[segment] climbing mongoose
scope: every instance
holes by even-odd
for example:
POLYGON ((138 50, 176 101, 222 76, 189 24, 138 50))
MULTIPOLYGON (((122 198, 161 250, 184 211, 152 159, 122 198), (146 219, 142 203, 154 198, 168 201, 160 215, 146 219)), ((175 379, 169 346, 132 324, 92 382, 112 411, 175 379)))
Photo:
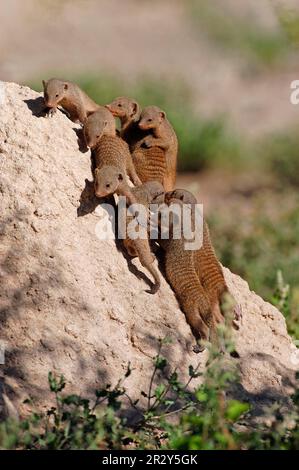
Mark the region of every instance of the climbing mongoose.
POLYGON ((84 133, 87 146, 92 148, 95 166, 98 171, 104 166, 112 166, 119 168, 120 172, 127 173, 134 185, 140 185, 141 182, 136 172, 128 146, 120 137, 116 135, 115 119, 109 110, 102 106, 99 106, 98 109, 87 118, 84 124, 84 133))
MULTIPOLYGON (((194 266, 200 281, 210 300, 213 317, 218 322, 224 321, 221 311, 221 303, 224 293, 228 292, 227 284, 226 284, 221 266, 217 258, 210 238, 208 224, 204 221, 203 224, 203 244, 201 248, 193 251, 194 266)), ((193 194, 188 191, 181 189, 177 189, 165 194, 165 203, 169 205, 173 202, 181 201, 185 204, 190 204, 194 211, 197 201, 193 194)))
MULTIPOLYGON (((164 261, 166 278, 173 289, 194 335, 197 341, 210 339, 210 329, 213 329, 213 317, 210 299, 199 278, 196 271, 194 251, 185 249, 185 240, 182 232, 180 239, 175 239, 173 235, 175 218, 170 216, 169 239, 163 239, 160 233, 159 243, 165 252, 164 261)), ((171 201, 183 207, 183 202, 179 200, 171 201)), ((161 202, 160 196, 152 202, 161 202)), ((160 209, 161 216, 163 216, 163 205, 160 209)), ((167 207, 169 204, 163 204, 167 207)))
POLYGON ((151 132, 142 139, 142 140, 138 142, 138 148, 146 147, 147 148, 158 147, 164 151, 166 168, 163 180, 163 184, 165 191, 170 191, 174 189, 176 177, 176 172, 178 148, 178 141, 174 130, 166 117, 166 113, 156 106, 148 106, 142 110, 138 125, 141 130, 151 132))
MULTIPOLYGON (((112 113, 116 117, 120 117, 121 126, 120 135, 128 144, 132 153, 133 162, 137 173, 142 182, 157 181, 163 183, 168 180, 167 173, 167 169, 166 150, 158 146, 154 145, 148 148, 144 142, 145 137, 153 134, 153 129, 143 130, 139 127, 139 123, 141 115, 141 108, 137 102, 127 97, 119 97, 106 106, 112 113)), ((166 185, 166 190, 173 189, 173 186, 166 185)))
POLYGON ((138 103, 130 98, 124 97, 118 97, 105 107, 110 110, 113 115, 114 116, 119 118, 121 124, 120 135, 128 144, 131 152, 133 151, 136 145, 147 133, 141 130, 138 125, 141 113, 141 109, 138 103))
POLYGON ((52 78, 47 81, 42 81, 44 89, 44 99, 46 107, 49 108, 49 115, 55 114, 59 105, 66 110, 70 118, 74 122, 79 122, 83 124, 87 117, 92 113, 98 109, 98 105, 83 91, 82 91, 78 85, 69 81, 52 78))
MULTIPOLYGON (((152 275, 155 282, 151 290, 152 293, 156 293, 160 286, 160 278, 157 270, 154 265, 155 256, 151 253, 148 236, 148 228, 147 224, 148 220, 149 208, 152 198, 163 191, 163 187, 158 183, 154 182, 133 188, 129 188, 126 178, 125 172, 114 166, 105 166, 95 170, 95 193, 100 197, 104 197, 110 194, 117 194, 126 197, 126 206, 119 213, 119 225, 124 245, 129 255, 133 257, 138 257, 141 263, 152 275), (142 205, 145 209, 145 224, 143 232, 140 237, 134 238, 135 226, 129 225, 134 219, 133 215, 128 215, 127 207, 133 204, 142 205)), ((138 210, 139 206, 135 206, 135 209, 138 210)))

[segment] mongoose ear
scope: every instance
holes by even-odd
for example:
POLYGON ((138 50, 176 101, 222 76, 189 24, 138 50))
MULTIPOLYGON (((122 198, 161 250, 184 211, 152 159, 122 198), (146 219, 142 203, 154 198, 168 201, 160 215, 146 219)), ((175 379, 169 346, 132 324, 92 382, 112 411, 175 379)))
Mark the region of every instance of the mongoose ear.
POLYGON ((121 173, 118 175, 118 179, 119 181, 123 181, 123 175, 121 173))
POLYGON ((166 113, 163 111, 161 111, 160 114, 161 118, 164 119, 166 118, 166 113))
POLYGON ((64 90, 67 90, 68 88, 68 84, 66 83, 64 83, 64 90))
POLYGON ((132 115, 130 116, 134 117, 134 120, 137 121, 140 119, 141 113, 141 109, 138 103, 137 102, 133 102, 132 105, 132 115))

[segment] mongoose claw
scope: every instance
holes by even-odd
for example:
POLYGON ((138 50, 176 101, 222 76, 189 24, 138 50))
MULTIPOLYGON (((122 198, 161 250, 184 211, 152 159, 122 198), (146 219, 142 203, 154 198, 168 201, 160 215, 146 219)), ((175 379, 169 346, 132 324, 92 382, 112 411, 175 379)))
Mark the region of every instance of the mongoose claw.
POLYGON ((49 117, 53 117, 56 112, 57 112, 57 108, 53 107, 55 108, 46 108, 46 116, 49 117))

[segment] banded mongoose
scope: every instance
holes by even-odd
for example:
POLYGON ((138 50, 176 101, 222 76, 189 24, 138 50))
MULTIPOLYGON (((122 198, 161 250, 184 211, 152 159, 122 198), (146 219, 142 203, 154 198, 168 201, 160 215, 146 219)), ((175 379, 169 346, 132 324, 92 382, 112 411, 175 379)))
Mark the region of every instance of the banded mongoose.
POLYGON ((115 119, 109 110, 102 106, 99 106, 98 110, 89 116, 84 123, 84 134, 87 146, 92 149, 95 166, 97 170, 95 174, 95 182, 101 168, 105 166, 112 166, 118 168, 121 173, 127 173, 134 185, 140 185, 141 182, 136 172, 128 146, 120 137, 116 135, 115 119))
MULTIPOLYGON (((178 240, 173 237, 174 224, 173 226, 174 217, 170 217, 169 239, 162 239, 160 233, 159 242, 165 253, 164 260, 166 278, 174 291, 181 307, 186 317, 187 322, 190 326, 196 340, 200 343, 201 340, 206 341, 210 340, 210 330, 212 330, 214 325, 210 299, 199 278, 196 271, 194 251, 185 249, 185 240, 183 234, 178 240)), ((174 201, 182 208, 183 202, 178 199, 174 201)), ((163 217, 163 206, 158 210, 163 217)), ((159 197, 155 202, 161 203, 161 198, 159 197)))
POLYGON ((135 101, 129 98, 125 97, 118 97, 105 107, 110 110, 114 117, 118 117, 121 124, 120 135, 128 144, 131 152, 133 152, 136 145, 147 133, 139 128, 138 124, 140 119, 141 111, 140 105, 135 101))
POLYGON ((44 99, 46 107, 49 108, 48 114, 52 115, 56 112, 59 105, 69 114, 70 119, 74 122, 79 122, 83 124, 89 115, 98 109, 98 105, 77 85, 69 81, 60 80, 60 79, 53 78, 46 81, 42 80, 44 91, 44 99))
MULTIPOLYGON (((203 220, 203 244, 201 248, 193 251, 194 265, 198 277, 210 300, 212 314, 216 322, 221 322, 224 320, 221 311, 221 304, 224 294, 228 292, 228 288, 223 273, 222 268, 216 256, 211 240, 207 223, 203 220)), ((190 204, 193 211, 197 202, 195 196, 187 190, 178 189, 165 194, 165 203, 169 205, 173 202, 180 201, 184 204, 190 204)))
MULTIPOLYGON (((168 172, 166 156, 166 149, 154 145, 147 149, 145 138, 153 134, 152 127, 142 131, 139 125, 141 114, 141 108, 137 102, 129 98, 123 97, 119 97, 106 106, 112 113, 116 117, 120 117, 121 126, 120 135, 128 144, 132 153, 133 162, 137 173, 142 182, 155 181, 163 183, 168 180, 166 172, 168 172)), ((166 191, 174 188, 166 183, 166 191)))
MULTIPOLYGON (((149 205, 154 197, 163 191, 163 187, 156 182, 149 183, 134 188, 130 188, 127 183, 125 173, 120 171, 119 168, 112 166, 104 166, 96 173, 95 180, 95 194, 101 197, 116 193, 126 197, 126 204, 125 211, 121 210, 119 214, 119 226, 125 229, 125 233, 121 232, 124 246, 129 255, 133 257, 138 257, 141 263, 152 275, 155 281, 151 290, 151 294, 157 292, 160 287, 160 277, 156 268, 154 265, 155 257, 151 252, 148 236, 148 228, 147 224, 149 212, 149 205), (133 230, 129 225, 134 219, 133 215, 129 215, 127 211, 127 207, 133 204, 138 204, 145 207, 146 219, 143 233, 143 237, 132 238, 135 230, 135 225, 133 230)), ((134 208, 138 210, 138 206, 134 208)))
MULTIPOLYGON (((177 158, 178 150, 178 141, 174 130, 166 117, 166 113, 156 106, 148 106, 142 110, 139 122, 139 126, 141 130, 151 132, 138 143, 138 148, 145 147, 149 149, 153 147, 158 147, 164 151, 166 169, 163 178, 163 184, 165 191, 170 191, 174 189, 176 177, 177 158)), ((156 161, 159 161, 158 156, 156 161)))

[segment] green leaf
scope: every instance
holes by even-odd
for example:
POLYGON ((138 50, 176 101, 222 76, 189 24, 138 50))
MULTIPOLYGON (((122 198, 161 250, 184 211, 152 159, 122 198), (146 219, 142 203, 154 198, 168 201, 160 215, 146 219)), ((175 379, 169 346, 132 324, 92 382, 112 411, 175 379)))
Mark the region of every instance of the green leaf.
POLYGON ((164 358, 160 356, 157 356, 155 360, 155 365, 157 369, 162 370, 167 366, 167 360, 164 358))
POLYGON ((235 421, 242 415, 250 410, 250 405, 247 403, 243 403, 237 400, 230 400, 227 405, 226 412, 226 418, 234 422, 235 421))
POLYGON ((165 386, 164 384, 160 384, 160 385, 156 387, 155 391, 155 395, 158 399, 161 398, 165 390, 165 386))
POLYGON ((201 390, 198 390, 196 393, 196 397, 199 402, 206 402, 208 399, 208 395, 205 391, 201 390))

